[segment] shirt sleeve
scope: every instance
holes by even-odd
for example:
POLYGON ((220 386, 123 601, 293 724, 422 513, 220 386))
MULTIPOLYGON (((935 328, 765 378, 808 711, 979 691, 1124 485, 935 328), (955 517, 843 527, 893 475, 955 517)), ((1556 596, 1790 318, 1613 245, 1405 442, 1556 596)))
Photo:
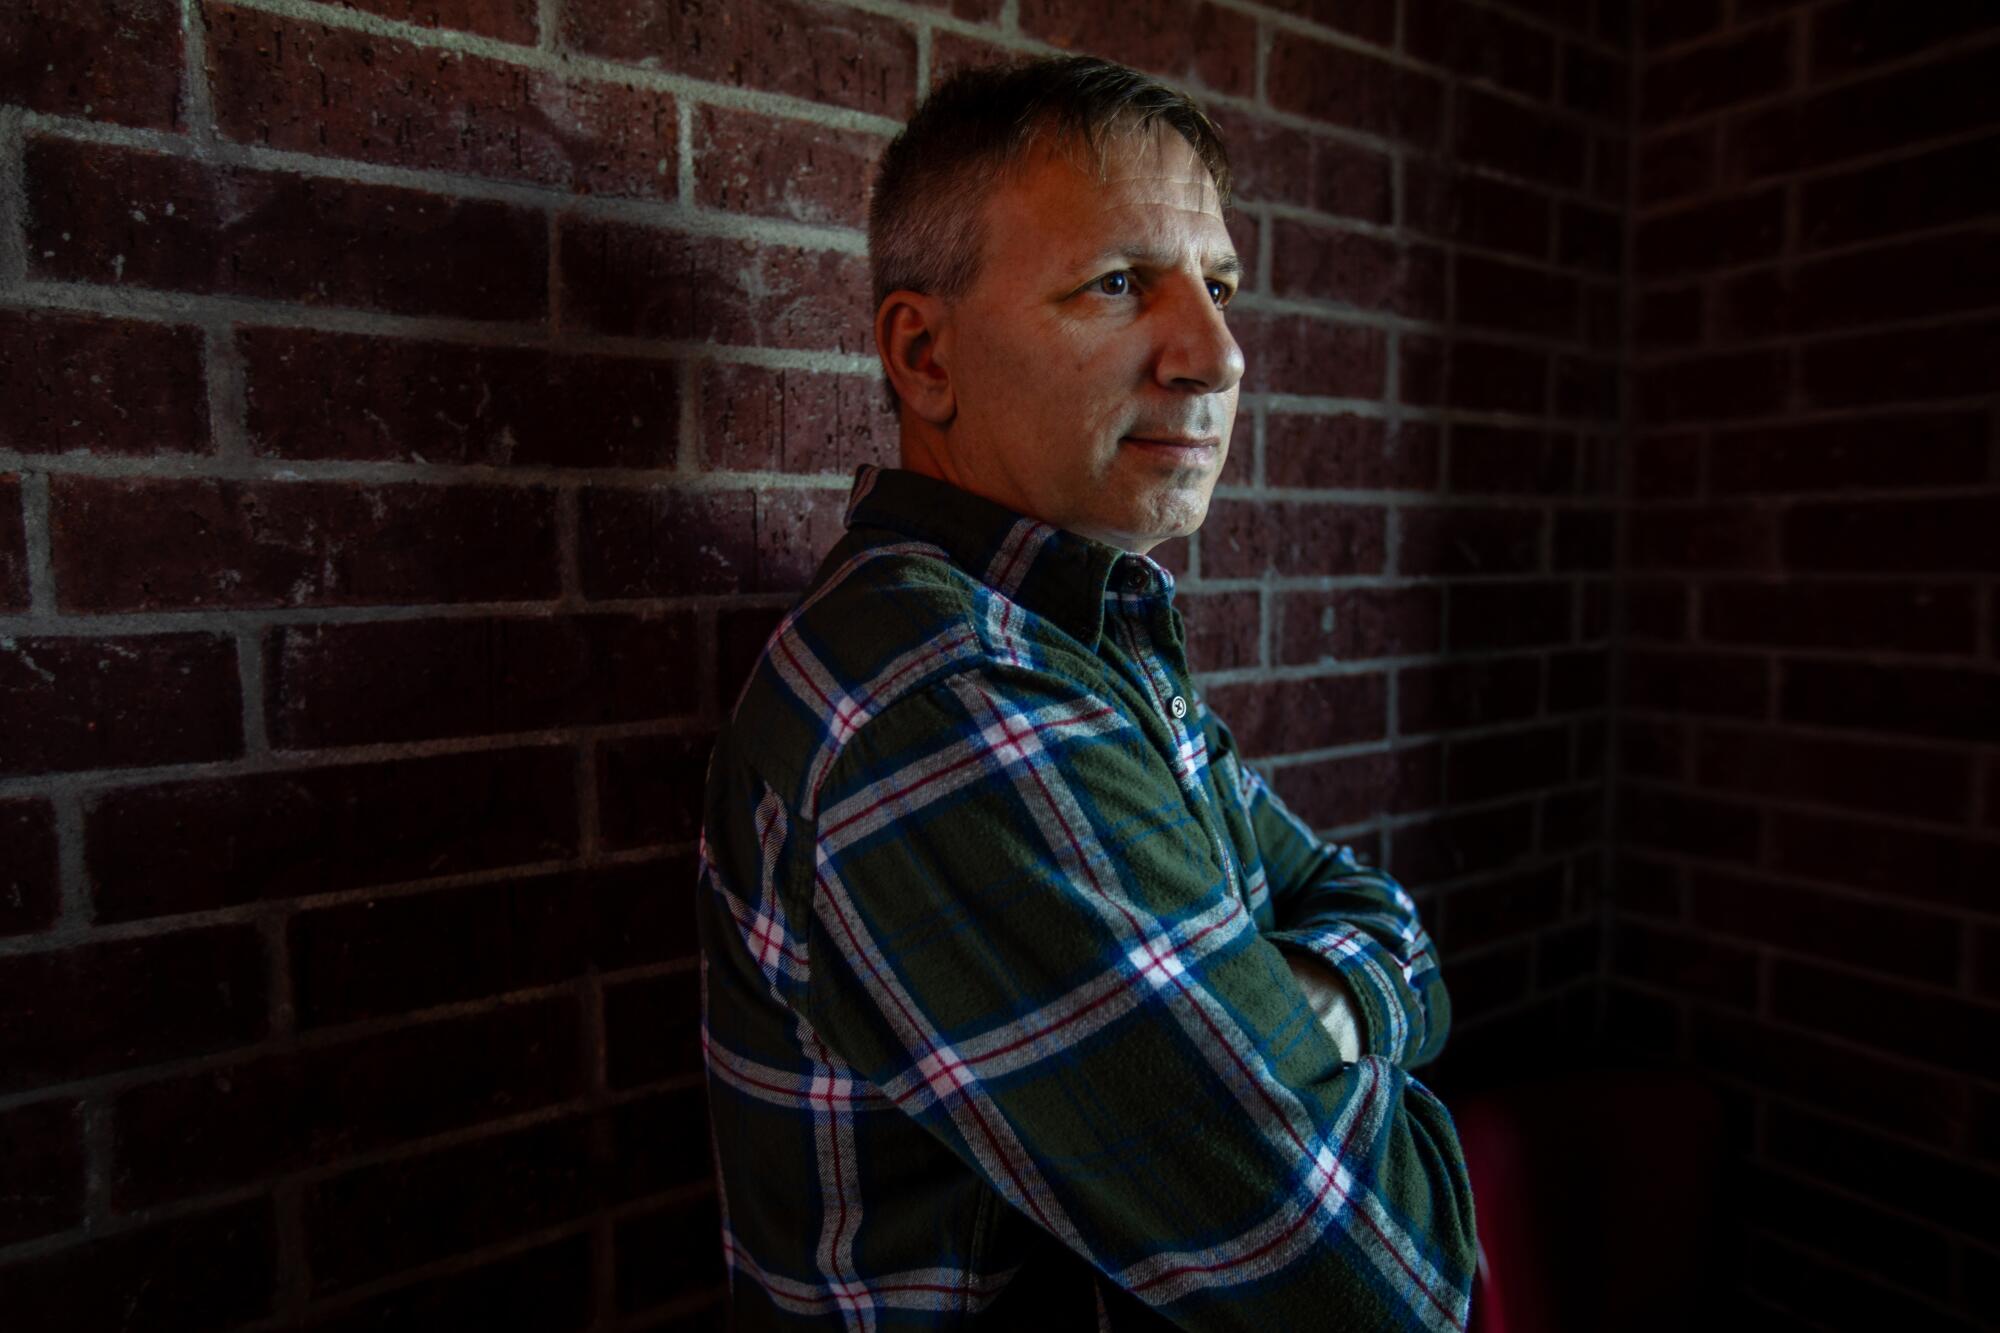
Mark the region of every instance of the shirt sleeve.
POLYGON ((1258 931, 1155 743, 1120 711, 1065 678, 995 666, 958 675, 889 706, 850 739, 829 771, 816 806, 807 1016, 821 1038, 1031 1221, 1184 1330, 1268 1330, 1284 1328, 1461 1329, 1466 1319, 1474 1251, 1473 1203, 1455 1130, 1442 1103, 1389 1059, 1341 1060, 1275 946, 1258 931))
POLYGON ((1433 944, 1405 887, 1384 870, 1362 865, 1349 847, 1321 841, 1282 801, 1257 772, 1242 761, 1227 726, 1211 713, 1208 719, 1218 737, 1213 753, 1234 776, 1258 844, 1277 928, 1264 936, 1280 947, 1307 951, 1333 967, 1348 985, 1364 1025, 1363 1049, 1411 1070, 1435 1058, 1444 1045, 1450 1022, 1450 1003, 1433 944))

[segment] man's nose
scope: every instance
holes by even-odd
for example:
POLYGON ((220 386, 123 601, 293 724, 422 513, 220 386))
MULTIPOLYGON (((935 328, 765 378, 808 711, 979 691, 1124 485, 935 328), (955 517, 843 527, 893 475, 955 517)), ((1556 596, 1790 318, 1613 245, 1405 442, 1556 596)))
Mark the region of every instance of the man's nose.
POLYGON ((1156 374, 1161 385, 1183 392, 1224 393, 1237 386, 1245 370, 1242 352, 1226 325, 1222 309, 1215 304, 1203 279, 1190 282, 1176 281, 1166 309, 1162 310, 1163 324, 1156 374))

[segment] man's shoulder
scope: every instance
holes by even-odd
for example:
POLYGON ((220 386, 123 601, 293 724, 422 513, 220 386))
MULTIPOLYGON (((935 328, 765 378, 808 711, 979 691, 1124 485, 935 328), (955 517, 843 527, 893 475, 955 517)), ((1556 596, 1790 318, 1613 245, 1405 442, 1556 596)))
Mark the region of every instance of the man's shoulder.
POLYGON ((991 640, 988 602, 996 593, 934 546, 856 530, 829 554, 813 584, 773 630, 730 712, 722 740, 725 750, 754 766, 794 810, 810 810, 814 791, 840 750, 863 726, 898 702, 954 674, 997 660, 1003 655, 991 640))

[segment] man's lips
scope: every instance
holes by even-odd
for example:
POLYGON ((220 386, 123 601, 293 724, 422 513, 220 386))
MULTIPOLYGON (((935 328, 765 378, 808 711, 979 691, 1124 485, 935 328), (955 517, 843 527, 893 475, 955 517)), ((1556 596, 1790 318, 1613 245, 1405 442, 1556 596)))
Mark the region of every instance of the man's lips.
POLYGON ((1219 436, 1188 437, 1180 436, 1131 434, 1123 437, 1123 442, 1167 448, 1190 449, 1211 448, 1219 444, 1219 436))

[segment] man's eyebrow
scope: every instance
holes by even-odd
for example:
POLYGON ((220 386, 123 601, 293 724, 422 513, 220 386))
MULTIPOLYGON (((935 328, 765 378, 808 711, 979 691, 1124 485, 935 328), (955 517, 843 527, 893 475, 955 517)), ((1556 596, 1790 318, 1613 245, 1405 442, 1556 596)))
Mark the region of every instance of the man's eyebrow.
MULTIPOLYGON (((1093 267, 1114 257, 1120 257, 1134 262, 1141 267, 1160 269, 1175 267, 1179 262, 1179 256, 1169 252, 1133 246, 1111 246, 1093 257, 1086 266, 1093 267)), ((1225 251, 1206 260, 1203 268, 1216 273, 1233 276, 1241 274, 1243 266, 1237 252, 1225 251)))

